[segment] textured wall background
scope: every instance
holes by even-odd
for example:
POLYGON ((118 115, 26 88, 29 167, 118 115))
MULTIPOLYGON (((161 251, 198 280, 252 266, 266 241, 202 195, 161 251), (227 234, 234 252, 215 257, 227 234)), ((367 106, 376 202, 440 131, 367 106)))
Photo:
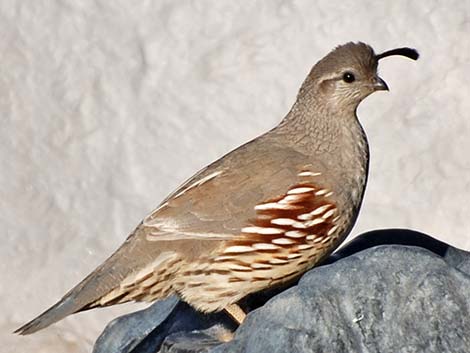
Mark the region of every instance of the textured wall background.
POLYGON ((359 39, 370 44, 378 51, 406 45, 418 48, 423 56, 417 63, 396 57, 381 61, 381 76, 388 82, 392 92, 372 95, 360 106, 359 113, 370 140, 372 156, 370 181, 362 213, 353 234, 380 227, 408 227, 424 231, 458 246, 470 249, 470 177, 470 84, 468 79, 470 63, 470 3, 466 1, 305 1, 250 1, 240 5, 233 1, 152 1, 0 0, 0 163, 0 223, 3 241, 0 250, 0 342, 2 352, 89 352, 95 338, 106 322, 119 313, 137 308, 133 305, 79 314, 31 337, 15 337, 9 332, 53 303, 111 253, 141 219, 170 191, 195 171, 236 146, 275 125, 289 109, 301 83, 311 66, 337 44, 359 39))

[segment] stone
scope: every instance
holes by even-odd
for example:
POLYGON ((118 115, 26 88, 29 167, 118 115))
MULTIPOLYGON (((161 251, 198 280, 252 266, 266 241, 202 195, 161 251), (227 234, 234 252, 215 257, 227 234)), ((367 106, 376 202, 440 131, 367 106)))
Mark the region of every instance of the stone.
POLYGON ((314 352, 417 353, 470 352, 470 254, 450 246, 422 233, 398 229, 389 229, 369 232, 353 240, 330 257, 324 264, 309 271, 298 282, 287 289, 261 293, 248 297, 243 303, 244 309, 252 309, 245 322, 236 331, 232 341, 224 343, 217 340, 224 332, 234 329, 233 323, 222 313, 208 315, 200 314, 187 305, 174 299, 173 308, 164 301, 158 302, 148 309, 118 319, 109 325, 96 343, 94 353, 112 352, 123 353, 171 352, 176 353, 217 353, 314 352), (139 342, 133 345, 115 344, 118 342, 139 342))

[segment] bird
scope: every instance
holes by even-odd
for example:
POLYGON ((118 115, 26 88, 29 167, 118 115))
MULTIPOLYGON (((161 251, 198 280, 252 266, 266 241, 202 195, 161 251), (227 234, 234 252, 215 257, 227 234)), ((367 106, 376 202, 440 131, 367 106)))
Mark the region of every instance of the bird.
POLYGON ((113 254, 48 310, 14 332, 23 335, 31 334, 77 312, 132 301, 152 302, 176 294, 195 309, 204 313, 225 311, 240 325, 247 315, 237 303, 249 294, 294 280, 329 256, 346 238, 358 217, 368 177, 369 149, 367 138, 356 113, 359 104, 373 92, 390 90, 377 71, 379 60, 396 55, 418 60, 419 54, 415 49, 403 47, 376 54, 372 47, 362 42, 349 42, 336 47, 314 65, 302 84, 292 108, 277 126, 230 152, 198 172, 162 201, 136 228, 113 254))

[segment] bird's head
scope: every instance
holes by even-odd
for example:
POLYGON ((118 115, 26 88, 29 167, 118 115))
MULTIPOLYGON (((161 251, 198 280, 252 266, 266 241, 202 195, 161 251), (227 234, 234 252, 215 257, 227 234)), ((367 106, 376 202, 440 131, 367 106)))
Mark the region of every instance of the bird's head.
POLYGON ((355 110, 361 101, 373 92, 381 90, 388 90, 388 87, 384 80, 378 76, 377 69, 379 60, 386 57, 394 55, 399 55, 407 57, 414 60, 418 60, 419 54, 415 49, 407 48, 400 48, 387 51, 377 55, 370 46, 361 42, 355 43, 351 42, 337 47, 317 63, 312 69, 308 77, 304 83, 299 93, 299 98, 303 95, 314 97, 322 102, 332 106, 325 108, 340 107, 343 109, 347 107, 355 110))

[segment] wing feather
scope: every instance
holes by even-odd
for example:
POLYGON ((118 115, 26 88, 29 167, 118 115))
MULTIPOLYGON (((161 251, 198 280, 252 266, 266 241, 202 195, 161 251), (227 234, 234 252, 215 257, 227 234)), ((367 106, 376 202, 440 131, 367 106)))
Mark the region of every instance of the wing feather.
POLYGON ((185 239, 228 240, 240 237, 240 232, 256 214, 255 206, 267 200, 282 196, 290 186, 298 184, 300 178, 321 178, 316 170, 309 169, 310 173, 306 173, 305 164, 306 156, 285 147, 271 144, 265 144, 259 140, 259 144, 253 145, 249 143, 228 154, 213 164, 203 169, 187 181, 172 194, 165 199, 159 207, 143 220, 143 224, 147 229, 147 239, 154 241, 180 240, 185 239))

